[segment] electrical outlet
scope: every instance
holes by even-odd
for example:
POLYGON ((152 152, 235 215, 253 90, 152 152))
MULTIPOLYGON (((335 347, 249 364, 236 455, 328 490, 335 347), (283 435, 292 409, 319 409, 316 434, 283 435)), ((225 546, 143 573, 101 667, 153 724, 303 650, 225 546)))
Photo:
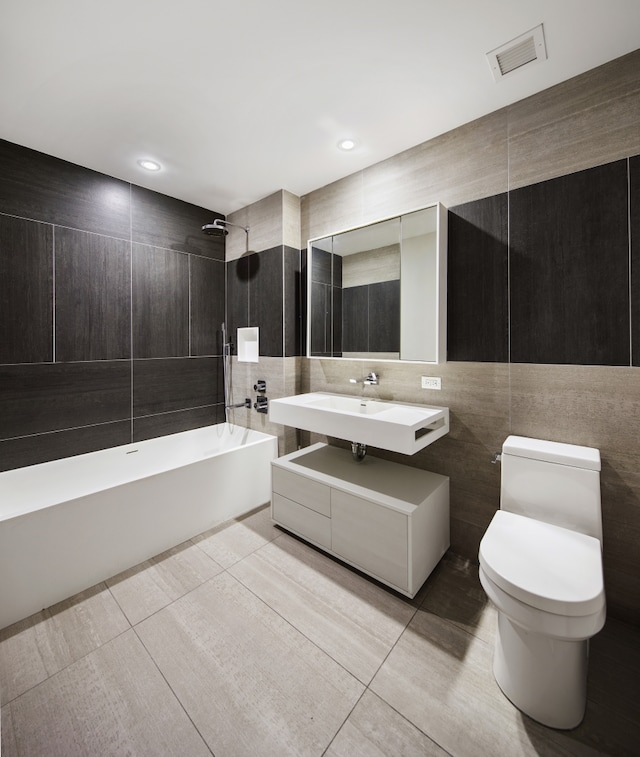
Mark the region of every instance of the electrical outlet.
POLYGON ((441 390, 441 377, 432 377, 422 376, 421 385, 421 389, 428 389, 441 390))

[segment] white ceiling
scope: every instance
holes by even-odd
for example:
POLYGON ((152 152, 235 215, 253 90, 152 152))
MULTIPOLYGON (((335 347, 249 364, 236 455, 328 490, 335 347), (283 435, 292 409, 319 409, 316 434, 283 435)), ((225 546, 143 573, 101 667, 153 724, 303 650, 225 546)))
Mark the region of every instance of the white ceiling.
POLYGON ((0 0, 0 137, 226 214, 283 188, 301 195, 472 120, 574 76, 640 47, 640 0, 322 0, 68 0, 0 0), (543 22, 549 59, 494 83, 485 53, 543 22), (146 156, 161 162, 164 170, 151 176, 135 163, 146 156), (337 150, 336 143, 345 136, 355 137, 360 145, 349 154, 337 150))

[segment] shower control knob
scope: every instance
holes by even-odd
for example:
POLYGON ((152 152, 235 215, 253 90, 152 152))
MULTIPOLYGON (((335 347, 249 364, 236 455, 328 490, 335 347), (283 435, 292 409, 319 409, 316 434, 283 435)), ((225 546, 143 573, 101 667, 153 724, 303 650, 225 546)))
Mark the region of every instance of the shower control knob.
POLYGON ((268 411, 268 398, 265 396, 257 396, 256 401, 253 406, 257 411, 257 412, 266 414, 268 411))
POLYGON ((257 380, 256 384, 254 384, 254 390, 260 392, 266 392, 266 381, 264 380, 257 380))

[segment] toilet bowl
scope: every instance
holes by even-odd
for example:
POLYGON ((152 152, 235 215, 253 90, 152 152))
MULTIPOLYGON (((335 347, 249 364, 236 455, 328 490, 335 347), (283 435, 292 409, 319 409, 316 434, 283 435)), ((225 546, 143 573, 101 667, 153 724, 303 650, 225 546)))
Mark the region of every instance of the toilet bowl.
POLYGON ((568 729, 577 726, 585 714, 588 658, 588 640, 603 627, 606 613, 601 551, 601 512, 599 477, 600 461, 598 451, 589 448, 510 436, 504 443, 502 457, 501 508, 494 516, 480 544, 479 556, 481 585, 499 612, 493 666, 494 676, 503 693, 521 710, 534 719, 550 727, 568 729))

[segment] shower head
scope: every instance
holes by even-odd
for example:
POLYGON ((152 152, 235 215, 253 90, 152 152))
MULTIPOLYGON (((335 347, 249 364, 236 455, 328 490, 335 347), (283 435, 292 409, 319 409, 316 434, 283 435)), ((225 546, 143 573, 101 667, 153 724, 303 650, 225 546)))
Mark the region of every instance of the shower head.
POLYGON ((228 230, 223 226, 219 225, 217 219, 215 222, 206 224, 202 226, 202 231, 206 234, 212 236, 224 236, 228 234, 228 230))
POLYGON ((242 228, 248 236, 249 226, 243 226, 226 221, 222 219, 216 219, 211 223, 209 223, 202 226, 202 232, 211 236, 226 236, 229 232, 226 226, 232 226, 242 228))

